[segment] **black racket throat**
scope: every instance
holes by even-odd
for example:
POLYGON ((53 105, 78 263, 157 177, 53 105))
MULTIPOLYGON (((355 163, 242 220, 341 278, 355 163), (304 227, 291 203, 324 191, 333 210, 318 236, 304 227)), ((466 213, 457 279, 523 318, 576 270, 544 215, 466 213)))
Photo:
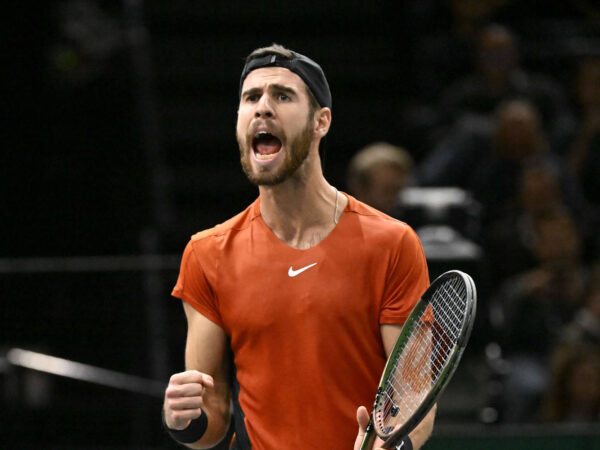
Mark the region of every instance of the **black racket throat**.
POLYGON ((425 417, 435 404, 455 372, 470 337, 476 312, 476 291, 474 282, 468 274, 457 270, 452 270, 441 275, 434 280, 413 309, 405 323, 385 366, 377 392, 370 421, 361 450, 369 448, 376 434, 385 441, 383 448, 395 448, 425 417))

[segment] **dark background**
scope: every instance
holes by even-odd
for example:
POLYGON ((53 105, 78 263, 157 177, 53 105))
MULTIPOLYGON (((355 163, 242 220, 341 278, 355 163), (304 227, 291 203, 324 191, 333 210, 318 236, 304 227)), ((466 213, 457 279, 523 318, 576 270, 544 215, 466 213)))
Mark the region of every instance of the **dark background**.
MULTIPOLYGON (((407 109, 434 103, 444 86, 473 68, 470 58, 445 46, 452 29, 452 18, 446 1, 364 2, 307 1, 303 2, 110 1, 19 2, 5 8, 4 106, 5 124, 4 143, 0 158, 0 255, 3 271, 0 275, 0 348, 21 347, 163 382, 182 367, 185 326, 180 304, 168 297, 177 275, 177 260, 166 257, 158 270, 59 270, 65 260, 40 258, 157 254, 178 256, 192 233, 220 222, 245 208, 258 194, 240 170, 234 133, 239 77, 244 57, 254 48, 277 42, 310 56, 321 64, 332 88, 334 120, 327 142, 325 173, 331 183, 344 191, 346 166, 353 153, 374 140, 384 140, 408 147, 418 162, 428 153, 430 137, 407 119, 407 109)), ((170 447, 159 425, 160 399, 4 366, 0 440, 10 448, 46 448, 75 445, 90 449, 103 446, 170 447)), ((521 38, 522 60, 526 68, 550 73, 569 87, 577 58, 577 44, 598 35, 585 9, 586 1, 507 2, 494 19, 512 27, 521 38)), ((476 414, 464 420, 477 422, 476 414)))

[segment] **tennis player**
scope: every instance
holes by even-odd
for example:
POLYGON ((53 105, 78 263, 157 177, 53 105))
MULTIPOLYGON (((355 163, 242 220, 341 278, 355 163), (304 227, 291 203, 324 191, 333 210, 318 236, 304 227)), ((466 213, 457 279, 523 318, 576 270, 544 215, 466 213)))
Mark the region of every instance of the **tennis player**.
MULTIPOLYGON (((232 449, 352 449, 356 439, 357 406, 371 405, 381 372, 402 325, 429 282, 427 265, 421 245, 413 229, 337 190, 324 179, 319 148, 332 122, 332 98, 322 67, 305 56, 275 44, 252 52, 247 59, 240 79, 240 97, 236 131, 242 167, 251 182, 258 186, 259 196, 246 210, 226 222, 193 235, 184 250, 180 271, 173 295, 183 301, 188 327, 185 357, 187 371, 172 376, 164 396, 163 423, 173 438, 191 448, 210 448, 223 440, 233 419, 235 431, 232 449)), ((430 435, 434 420, 431 414, 411 435, 413 446, 418 449, 430 435)), ((362 429, 366 411, 363 407, 358 412, 362 429)))

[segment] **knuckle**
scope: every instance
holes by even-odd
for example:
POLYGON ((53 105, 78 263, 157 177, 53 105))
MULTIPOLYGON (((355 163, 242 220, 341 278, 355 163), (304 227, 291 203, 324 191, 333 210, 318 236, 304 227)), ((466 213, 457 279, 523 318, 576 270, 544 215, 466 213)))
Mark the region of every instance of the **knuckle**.
POLYGON ((165 392, 165 396, 168 398, 172 398, 177 396, 178 390, 177 388, 172 386, 168 386, 165 392))

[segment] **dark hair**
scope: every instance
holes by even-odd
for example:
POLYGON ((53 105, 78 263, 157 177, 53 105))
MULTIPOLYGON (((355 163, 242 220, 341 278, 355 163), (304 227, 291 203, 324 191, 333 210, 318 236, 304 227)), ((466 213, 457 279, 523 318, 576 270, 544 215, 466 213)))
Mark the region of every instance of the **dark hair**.
POLYGON ((283 46, 279 44, 273 43, 272 45, 258 48, 254 50, 247 56, 245 60, 245 64, 248 64, 251 60, 268 55, 275 54, 288 59, 292 59, 294 55, 292 51, 283 46))

